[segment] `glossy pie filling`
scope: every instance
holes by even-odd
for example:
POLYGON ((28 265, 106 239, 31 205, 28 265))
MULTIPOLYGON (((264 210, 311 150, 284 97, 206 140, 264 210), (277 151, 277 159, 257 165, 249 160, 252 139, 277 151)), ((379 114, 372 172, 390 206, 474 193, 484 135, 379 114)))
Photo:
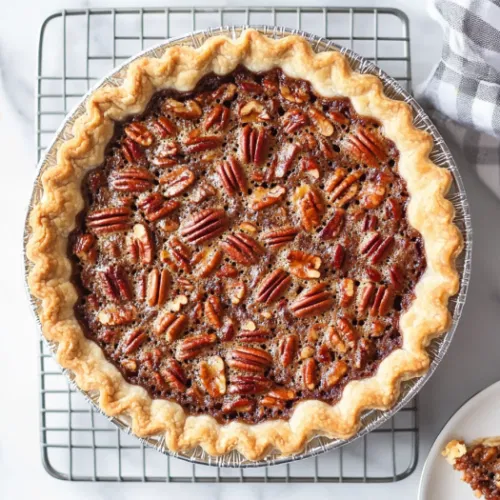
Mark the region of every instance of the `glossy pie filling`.
POLYGON ((280 70, 257 75, 240 68, 227 77, 206 76, 191 93, 157 92, 145 113, 117 125, 103 164, 88 175, 81 188, 87 204, 71 237, 69 251, 74 263, 74 282, 81 293, 74 309, 85 331, 130 382, 144 387, 152 397, 176 401, 190 414, 210 414, 222 422, 238 419, 253 423, 272 418, 288 418, 296 402, 312 398, 335 404, 348 381, 372 376, 388 353, 401 346, 399 317, 412 301, 414 287, 426 266, 421 235, 406 222, 408 191, 398 173, 398 151, 376 121, 356 115, 348 99, 319 97, 307 82, 286 77, 280 70))
POLYGON ((473 490, 480 493, 487 500, 496 500, 500 499, 500 446, 489 446, 482 444, 478 444, 468 449, 466 454, 456 459, 454 466, 455 469, 463 472, 463 480, 469 484, 473 490))

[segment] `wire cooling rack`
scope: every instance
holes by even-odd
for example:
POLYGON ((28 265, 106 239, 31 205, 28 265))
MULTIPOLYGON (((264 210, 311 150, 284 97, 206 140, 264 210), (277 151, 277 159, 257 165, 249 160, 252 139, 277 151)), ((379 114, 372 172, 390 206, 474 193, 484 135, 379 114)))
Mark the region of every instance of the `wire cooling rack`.
MULTIPOLYGON (((411 72, 409 26, 405 13, 395 9, 349 8, 181 8, 72 10, 55 13, 45 20, 40 33, 38 62, 36 144, 39 159, 65 116, 93 84, 117 65, 140 51, 171 37, 195 30, 224 25, 279 25, 306 31, 329 39, 353 50, 379 66, 392 76, 407 90, 411 90, 411 72)), ((382 426, 345 447, 298 462, 270 467, 247 469, 232 469, 195 465, 182 460, 160 454, 116 427, 91 407, 81 394, 73 389, 53 359, 47 346, 40 340, 41 444, 43 466, 51 475, 60 479, 78 481, 222 482, 226 483, 247 482, 388 482, 401 480, 413 472, 418 460, 418 412, 415 400, 382 426)))

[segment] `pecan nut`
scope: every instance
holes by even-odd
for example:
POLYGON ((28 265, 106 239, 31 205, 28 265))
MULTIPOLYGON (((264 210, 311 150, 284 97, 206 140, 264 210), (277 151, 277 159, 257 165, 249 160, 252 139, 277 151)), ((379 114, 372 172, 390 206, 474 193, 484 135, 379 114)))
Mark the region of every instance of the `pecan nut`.
POLYGON ((274 177, 280 179, 286 176, 291 169, 295 159, 298 154, 300 150, 299 146, 294 143, 286 143, 280 151, 278 155, 276 164, 274 172, 274 177))
POLYGON ((160 116, 153 122, 153 126, 159 137, 159 138, 163 139, 167 137, 170 137, 176 134, 177 128, 173 122, 164 116, 160 116))
POLYGON ((185 149, 186 154, 191 154, 198 153, 211 150, 216 148, 220 146, 222 142, 222 138, 218 136, 202 136, 199 131, 195 129, 184 139, 185 149))
POLYGON ((81 260, 87 261, 90 263, 95 263, 98 255, 96 247, 96 239, 94 235, 90 233, 86 233, 78 235, 73 246, 73 253, 81 260))
POLYGON ((266 156, 266 154, 268 139, 266 130, 262 127, 254 128, 248 125, 242 128, 240 133, 239 148, 242 162, 246 164, 252 163, 258 166, 262 164, 266 156))
POLYGON ((337 323, 338 329, 342 338, 347 347, 351 349, 355 347, 357 343, 358 339, 358 335, 354 328, 348 320, 344 318, 339 318, 337 323))
POLYGON ((226 392, 227 386, 225 372, 225 365, 223 359, 219 356, 212 356, 200 362, 199 376, 203 386, 209 395, 213 398, 217 398, 223 396, 226 392))
POLYGON ((261 187, 257 187, 253 192, 250 206, 252 210, 256 211, 260 211, 281 201, 285 195, 286 191, 285 186, 276 186, 269 189, 261 187))
POLYGON ((325 206, 318 191, 313 187, 304 184, 298 187, 295 192, 293 199, 298 205, 302 226, 306 231, 311 232, 321 223, 321 218, 325 211, 325 206))
POLYGON ((175 359, 171 358, 167 360, 165 368, 160 371, 165 381, 171 389, 180 392, 185 392, 187 388, 188 380, 180 364, 179 364, 175 359))
POLYGON ((139 223, 134 225, 133 234, 128 236, 128 248, 130 257, 133 263, 140 262, 146 265, 152 264, 154 257, 154 242, 150 230, 143 224, 139 223))
POLYGON ((222 408, 222 412, 226 414, 237 413, 245 413, 249 412, 253 410, 255 406, 255 401, 246 398, 242 398, 237 400, 227 402, 222 408))
POLYGON ((402 289, 404 281, 404 276, 401 270, 398 265, 395 264, 390 267, 389 272, 390 276, 390 280, 394 290, 398 291, 402 289))
POLYGON ((304 292, 290 305, 290 309, 296 317, 300 318, 320 314, 326 311, 333 305, 334 301, 331 293, 326 290, 326 283, 319 283, 308 289, 304 292))
POLYGON ((244 299, 247 293, 247 287, 244 281, 239 280, 237 281, 229 281, 225 283, 226 292, 228 293, 231 303, 234 305, 240 304, 244 299))
POLYGON ((161 306, 166 302, 170 284, 170 273, 165 269, 159 271, 158 268, 154 268, 149 272, 147 283, 147 301, 150 307, 161 306))
POLYGON ((212 208, 203 210, 189 219, 181 230, 181 234, 189 243, 202 243, 215 237, 223 233, 227 227, 228 223, 224 210, 212 208))
POLYGON ((135 352, 142 345, 149 339, 147 335, 142 328, 137 328, 133 330, 124 341, 123 345, 123 349, 125 354, 131 354, 135 352))
POLYGON ((381 261, 384 256, 390 250, 393 245, 395 241, 394 235, 389 236, 384 239, 383 240, 382 236, 377 232, 371 234, 366 238, 363 241, 360 246, 360 252, 365 255, 369 258, 372 264, 376 264, 381 261))
POLYGON ((137 202, 138 209, 142 210, 147 220, 153 222, 163 219, 180 207, 180 202, 176 200, 166 200, 160 193, 156 192, 148 195, 137 202))
POLYGON ((368 209, 372 209, 376 208, 381 204, 384 199, 385 194, 386 190, 383 184, 371 182, 366 182, 363 187, 359 195, 360 199, 360 203, 363 208, 368 209))
POLYGON ((89 213, 86 219, 87 227, 92 229, 95 234, 100 235, 110 234, 116 232, 120 232, 128 230, 131 226, 131 218, 132 212, 130 208, 126 207, 120 208, 106 208, 89 213))
POLYGON ((289 366, 293 361, 297 352, 298 346, 298 338, 296 334, 288 335, 282 339, 279 345, 279 351, 280 359, 281 363, 285 368, 289 366))
POLYGON ((317 129, 323 136, 328 137, 332 135, 334 131, 334 127, 325 115, 325 114, 315 107, 309 107, 307 111, 311 121, 317 129))
POLYGON ((140 122, 133 122, 124 128, 125 133, 128 138, 144 147, 148 147, 152 145, 153 141, 153 136, 144 124, 140 122))
POLYGON ((254 100, 250 100, 242 105, 239 110, 240 123, 248 123, 260 121, 261 122, 265 122, 271 120, 271 116, 270 116, 268 111, 262 103, 258 101, 254 100))
POLYGON ((266 245, 273 249, 279 248, 293 241, 298 234, 299 233, 299 229, 292 227, 283 227, 265 233, 261 236, 266 245))
POLYGON ((288 253, 287 258, 288 259, 291 273, 301 279, 318 279, 321 275, 319 269, 321 265, 321 257, 298 250, 293 250, 288 253))
POLYGON ((206 117, 203 124, 205 130, 207 131, 213 128, 216 132, 220 132, 224 130, 229 122, 230 114, 230 109, 222 104, 216 104, 209 113, 206 117))
POLYGON ((220 246, 227 255, 235 262, 247 266, 258 263, 259 258, 264 252, 260 245, 251 237, 243 233, 231 235, 226 237, 225 241, 221 242, 220 246))
POLYGON ((103 271, 99 272, 101 286, 105 296, 111 301, 116 303, 132 299, 132 294, 129 282, 124 267, 119 265, 112 265, 103 271))
POLYGON ((223 311, 221 302, 218 296, 214 295, 210 295, 207 299, 204 304, 204 311, 205 317, 207 321, 212 327, 217 329, 221 328, 223 324, 222 321, 223 311))
POLYGON ((290 285, 292 281, 291 277, 282 269, 276 269, 264 278, 257 292, 256 301, 262 303, 271 304, 283 295, 290 285))
POLYGON ((354 133, 349 134, 345 140, 343 146, 356 160, 360 161, 369 166, 373 167, 377 167, 380 162, 385 162, 388 157, 381 140, 373 134, 362 128, 358 128, 354 133))
POLYGON ((196 101, 192 100, 187 100, 182 102, 174 99, 168 98, 164 103, 164 110, 168 112, 169 111, 182 118, 190 120, 193 120, 201 117, 202 111, 200 107, 196 101))
POLYGON ((257 329, 253 330, 240 330, 236 336, 237 340, 243 343, 264 343, 269 340, 272 335, 272 331, 265 329, 257 329))
POLYGON ((181 268, 184 272, 189 273, 191 272, 191 250, 175 236, 170 239, 168 245, 171 255, 175 260, 174 268, 176 266, 181 268))
POLYGON ((286 111, 282 118, 283 130, 286 135, 292 134, 301 128, 307 125, 309 121, 307 115, 302 112, 299 108, 293 107, 286 111))
MULTIPOLYGON (((334 201, 336 206, 341 207, 345 205, 355 197, 359 189, 358 180, 362 177, 363 173, 361 170, 357 170, 346 176, 342 179, 337 186, 332 188, 334 183, 328 185, 325 190, 329 191, 328 187, 331 188, 331 200, 334 201)), ((340 174, 343 171, 339 169, 337 170, 340 174)))
POLYGON ((320 238, 325 241, 330 240, 338 236, 342 228, 344 222, 345 214, 345 210, 338 208, 336 208, 333 215, 320 234, 320 238))
POLYGON ((202 258, 200 262, 199 275, 202 278, 206 278, 211 275, 220 264, 222 260, 223 253, 219 250, 215 250, 214 252, 210 253, 207 251, 203 251, 202 258))
POLYGON ((130 163, 134 163, 142 160, 144 155, 142 150, 138 143, 128 138, 124 138, 122 144, 121 151, 124 158, 130 163))
POLYGON ((317 371, 317 364, 314 358, 309 358, 303 361, 302 368, 302 379, 304 387, 308 390, 314 390, 318 382, 317 371))
POLYGON ((230 351, 228 356, 227 363, 231 368, 242 371, 256 372, 254 373, 264 372, 273 365, 273 357, 266 351, 262 349, 251 347, 240 347, 230 351))
POLYGON ((331 389, 332 388, 339 383, 343 376, 347 373, 348 367, 347 363, 342 360, 336 360, 333 364, 329 371, 326 374, 324 380, 324 384, 327 389, 331 389))
POLYGON ((354 298, 355 294, 355 284, 353 280, 348 278, 344 278, 339 282, 340 302, 340 307, 348 307, 352 302, 354 298))
POLYGON ((168 342, 172 342, 178 339, 187 325, 187 316, 182 314, 178 315, 170 312, 164 312, 159 315, 155 325, 155 332, 158 336, 165 334, 165 337, 168 342))
POLYGON ((185 192, 195 181, 195 176, 192 171, 185 167, 180 167, 163 176, 159 180, 160 184, 164 186, 163 193, 166 197, 175 197, 185 192))
POLYGON ((114 172, 111 177, 110 182, 111 188, 120 192, 141 193, 150 189, 153 187, 155 178, 151 172, 145 168, 141 167, 128 167, 124 169, 114 172))
POLYGON ((138 313, 136 307, 130 304, 121 306, 113 305, 108 305, 98 313, 97 318, 99 322, 103 325, 108 326, 118 326, 127 324, 131 323, 136 320, 138 313))
POLYGON ((217 169, 217 173, 222 183, 225 190, 230 197, 238 193, 245 193, 247 188, 246 178, 243 170, 238 160, 234 156, 230 156, 227 160, 218 165, 217 169))
POLYGON ((260 375, 240 375, 232 377, 230 385, 228 389, 228 394, 247 395, 253 395, 262 393, 268 390, 272 382, 264 376, 260 375))
POLYGON ((181 361, 192 359, 196 357, 201 354, 204 349, 213 345, 217 342, 217 336, 214 334, 203 334, 184 338, 179 343, 176 354, 176 358, 181 361))

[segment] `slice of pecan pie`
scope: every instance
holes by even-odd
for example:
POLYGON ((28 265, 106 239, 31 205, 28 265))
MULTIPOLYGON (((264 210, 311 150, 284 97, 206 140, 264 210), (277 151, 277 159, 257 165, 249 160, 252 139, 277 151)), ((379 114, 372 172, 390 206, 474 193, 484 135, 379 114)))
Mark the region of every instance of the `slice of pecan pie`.
POLYGON ((398 396, 400 380, 424 374, 430 362, 423 346, 448 327, 447 301, 459 288, 454 262, 462 243, 453 222, 453 205, 444 198, 451 181, 450 173, 435 166, 427 157, 432 145, 429 135, 414 128, 408 105, 385 98, 378 78, 353 73, 340 52, 316 54, 300 36, 273 41, 250 29, 235 41, 215 36, 199 49, 178 46, 167 50, 161 59, 142 59, 132 65, 123 87, 96 91, 89 99, 87 113, 75 123, 74 136, 59 149, 58 164, 43 175, 45 195, 32 211, 29 256, 35 264, 29 277, 33 294, 42 300, 39 312, 45 336, 58 343, 58 359, 83 389, 100 391, 100 405, 108 415, 129 415, 136 435, 163 434, 170 450, 185 450, 200 445, 214 456, 235 449, 254 460, 276 447, 284 454, 297 453, 313 435, 348 437, 357 431, 361 410, 392 407, 398 396))
POLYGON ((500 500, 500 438, 488 438, 478 440, 467 446, 463 441, 455 440, 450 441, 445 448, 442 453, 455 470, 462 472, 462 480, 470 486, 478 498, 484 498, 487 500, 500 500))

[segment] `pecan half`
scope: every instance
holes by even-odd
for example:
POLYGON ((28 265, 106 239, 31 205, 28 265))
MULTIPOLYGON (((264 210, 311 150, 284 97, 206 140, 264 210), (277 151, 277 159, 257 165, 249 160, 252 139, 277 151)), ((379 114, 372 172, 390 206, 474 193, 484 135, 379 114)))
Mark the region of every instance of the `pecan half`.
POLYGON ((192 154, 210 150, 214 149, 220 146, 222 142, 222 138, 218 136, 202 136, 199 131, 200 130, 195 129, 184 139, 185 149, 186 154, 192 154))
POLYGON ((179 392, 185 392, 187 388, 188 380, 180 364, 175 360, 175 359, 171 358, 167 360, 165 368, 160 371, 165 381, 169 386, 172 389, 179 392))
POLYGON ((215 250, 214 252, 210 253, 206 251, 204 253, 202 259, 200 263, 199 275, 201 278, 205 278, 211 275, 219 265, 221 263, 223 254, 221 250, 215 250))
POLYGON ((154 257, 154 242, 150 230, 143 224, 139 223, 134 225, 133 234, 129 235, 128 242, 129 255, 134 263, 139 261, 146 265, 152 264, 154 257))
POLYGON ((279 83, 279 89, 282 96, 287 100, 293 103, 298 104, 304 104, 310 100, 310 94, 304 81, 295 81, 289 80, 285 83, 281 81, 279 83))
POLYGON ((314 107, 309 107, 307 110, 309 116, 312 122, 321 134, 326 137, 330 137, 334 132, 334 128, 332 124, 325 115, 318 109, 314 107))
POLYGON ((264 252, 260 245, 251 237, 243 233, 237 233, 239 234, 230 235, 226 237, 225 241, 221 242, 220 246, 227 255, 234 261, 245 266, 249 266, 258 262, 260 257, 264 252))
POLYGON ((276 269, 264 278, 258 290, 256 300, 261 303, 271 304, 283 295, 290 285, 292 281, 291 277, 282 269, 276 269))
POLYGON ((94 235, 90 233, 85 233, 78 235, 73 246, 73 252, 80 260, 87 261, 90 263, 95 263, 97 259, 96 239, 94 235))
POLYGON ((246 413, 251 411, 255 406, 255 401, 246 398, 242 398, 237 400, 227 402, 223 407, 222 412, 226 414, 237 413, 246 413))
POLYGON ((164 168, 171 167, 179 163, 177 156, 181 153, 180 147, 177 142, 171 142, 166 143, 162 144, 162 146, 150 160, 152 164, 160 168, 164 168))
POLYGON ((338 330, 341 336, 347 347, 351 349, 355 347, 358 339, 358 335, 351 324, 347 319, 343 318, 339 318, 337 322, 338 330))
POLYGON ((356 350, 354 354, 354 366, 358 369, 364 369, 368 363, 370 363, 374 358, 376 354, 376 350, 375 346, 372 341, 366 338, 361 338, 359 342, 356 350))
POLYGON ((338 333, 336 329, 332 327, 328 328, 327 336, 328 342, 333 351, 339 354, 345 354, 347 351, 347 347, 345 343, 341 338, 338 333))
POLYGON ((347 363, 342 360, 336 360, 333 364, 329 371, 326 374, 324 380, 324 384, 327 389, 331 389, 332 388, 339 383, 343 376, 347 373, 348 367, 347 363))
POLYGON ((364 232, 377 230, 378 225, 378 217, 375 215, 370 215, 367 213, 363 222, 363 230, 364 232))
POLYGON ((387 314, 390 310, 392 308, 394 297, 393 291, 391 287, 383 285, 379 286, 375 295, 374 294, 372 305, 370 311, 370 316, 383 316, 387 314))
POLYGON ((304 387, 309 390, 314 390, 318 382, 317 373, 317 364, 314 358, 309 358, 303 361, 302 368, 302 378, 304 387))
POLYGON ((207 131, 213 128, 216 132, 220 132, 224 130, 229 122, 230 114, 230 109, 222 104, 216 104, 208 114, 205 119, 203 125, 205 130, 207 131))
POLYGON ((287 401, 291 401, 296 397, 296 393, 293 389, 289 389, 282 387, 276 387, 271 390, 261 399, 260 404, 261 405, 269 408, 284 409, 287 401))
POLYGON ((340 302, 340 307, 345 307, 349 306, 352 302, 354 298, 355 294, 355 285, 353 280, 348 278, 344 278, 339 282, 340 302))
POLYGON ((369 209, 373 209, 378 207, 382 202, 384 198, 386 190, 383 184, 372 182, 366 182, 363 187, 359 195, 360 203, 363 208, 369 209))
POLYGON ((125 231, 131 227, 131 218, 132 212, 130 208, 126 207, 120 208, 107 208, 91 212, 87 215, 86 222, 87 227, 92 229, 95 234, 102 235, 125 231))
POLYGON ((218 296, 212 295, 207 298, 204 304, 204 311, 205 317, 208 323, 214 328, 218 329, 222 327, 222 319, 223 311, 221 302, 218 296))
POLYGON ((236 94, 237 90, 237 86, 233 83, 226 83, 228 84, 223 84, 209 94, 209 100, 211 101, 218 100, 222 103, 232 100, 236 94))
POLYGON ((180 267, 184 272, 189 273, 191 272, 191 250, 175 236, 170 239, 168 244, 171 254, 171 255, 175 260, 176 265, 180 267))
POLYGON ((357 160, 362 162, 371 167, 377 167, 380 162, 385 162, 388 157, 380 139, 379 139, 373 134, 362 128, 358 128, 355 132, 348 135, 343 144, 344 148, 357 160))
POLYGON ((335 209, 332 217, 323 229, 320 234, 320 238, 325 241, 330 240, 336 237, 341 232, 344 221, 345 215, 345 210, 338 208, 335 209))
POLYGON ((154 176, 148 169, 141 167, 128 167, 124 169, 116 171, 111 175, 110 184, 111 188, 117 191, 121 192, 140 193, 151 189, 154 184, 154 176))
POLYGON ((163 104, 165 111, 169 111, 184 119, 193 120, 201 117, 202 111, 200 107, 196 101, 192 100, 187 100, 182 102, 171 98, 165 100, 164 104, 163 104))
POLYGON ((264 161, 266 152, 268 139, 266 130, 262 127, 254 128, 247 124, 240 132, 240 138, 239 142, 241 159, 245 164, 252 163, 259 166, 264 161))
POLYGON ((236 338, 239 341, 245 343, 264 343, 269 340, 272 335, 272 331, 265 329, 256 329, 254 330, 241 330, 237 333, 236 338))
POLYGON ((213 398, 217 398, 223 396, 226 392, 227 382, 226 384, 225 367, 223 359, 219 356, 212 356, 200 362, 199 376, 203 386, 209 395, 213 398))
POLYGON ((303 279, 318 279, 321 275, 319 269, 321 265, 321 257, 298 250, 293 250, 288 253, 287 258, 288 259, 291 273, 296 276, 303 279))
POLYGON ((345 251, 344 247, 340 244, 336 244, 333 248, 332 253, 332 265, 334 269, 338 270, 342 268, 343 263, 345 259, 345 251))
POLYGON ((401 205, 398 201, 393 198, 389 198, 387 201, 387 209, 388 217, 391 218, 396 221, 400 221, 402 217, 402 209, 401 205))
POLYGON ((319 179, 321 175, 320 168, 319 164, 314 157, 304 157, 301 161, 300 166, 300 170, 310 176, 314 180, 319 179))
POLYGON ((356 195, 359 189, 359 185, 355 183, 362 177, 363 173, 361 170, 357 170, 348 175, 332 190, 331 195, 331 200, 335 201, 335 205, 340 207, 344 205, 353 199, 356 195))
POLYGON ((216 189, 212 185, 207 182, 202 181, 201 183, 198 183, 197 187, 193 191, 192 195, 189 200, 196 204, 199 204, 212 197, 217 193, 216 189))
POLYGON ((374 282, 378 282, 382 280, 382 276, 380 272, 376 269, 372 267, 366 267, 365 271, 369 279, 374 282))
POLYGON ((261 375, 241 375, 232 377, 228 391, 229 394, 246 395, 250 395, 259 394, 267 391, 272 383, 269 379, 261 375))
POLYGON ((147 341, 148 337, 142 328, 137 328, 132 330, 128 336, 124 341, 123 348, 125 354, 129 354, 133 353, 143 344, 147 341))
POLYGON ((170 283, 170 275, 168 270, 164 269, 160 272, 157 267, 149 272, 147 283, 147 301, 150 307, 161 306, 165 303, 169 289, 170 283))
POLYGON ((163 139, 167 137, 170 137, 176 134, 177 128, 173 122, 164 116, 159 116, 154 122, 153 120, 153 125, 157 133, 159 138, 163 139))
POLYGON ((275 229, 265 233, 261 237, 266 245, 273 249, 276 249, 289 243, 293 241, 298 234, 299 233, 299 229, 292 227, 284 227, 282 228, 275 229))
POLYGON ((292 334, 284 337, 281 341, 279 345, 279 351, 281 364, 286 368, 292 363, 297 352, 298 346, 298 338, 296 334, 292 334))
POLYGON ((108 326, 116 326, 128 324, 133 322, 137 317, 138 313, 136 307, 130 304, 121 306, 113 305, 109 305, 105 307, 101 310, 97 316, 98 321, 103 325, 108 326))
POLYGON ((99 275, 102 289, 106 297, 113 302, 117 303, 122 301, 131 300, 132 294, 129 282, 124 267, 119 265, 112 265, 103 271, 99 272, 99 275))
POLYGON ((124 128, 124 131, 128 138, 144 147, 148 147, 152 145, 153 141, 153 136, 144 124, 140 122, 133 122, 124 128))
POLYGON ((294 161, 300 150, 299 146, 294 143, 286 143, 281 149, 278 155, 274 172, 274 177, 280 179, 284 177, 291 169, 294 161))
POLYGON ((160 193, 156 192, 148 195, 144 198, 138 201, 137 205, 140 210, 142 210, 147 220, 153 222, 163 219, 180 207, 180 202, 175 200, 166 200, 160 193))
POLYGON ((380 261, 393 245, 395 240, 393 235, 389 236, 382 240, 382 236, 377 232, 371 234, 366 238, 363 241, 360 246, 360 252, 370 258, 370 262, 373 264, 377 264, 380 261))
POLYGON ((245 174, 238 160, 234 156, 230 156, 227 160, 218 165, 216 170, 225 190, 230 197, 238 193, 246 193, 247 186, 245 174))
POLYGON ((195 181, 195 176, 192 171, 185 167, 179 167, 171 172, 160 177, 159 181, 162 186, 164 186, 163 193, 166 197, 175 197, 185 192, 195 181))
POLYGON ((132 140, 128 138, 124 138, 122 142, 121 151, 124 158, 130 163, 134 163, 140 161, 144 156, 143 152, 141 148, 137 143, 132 140))
POLYGON ((396 291, 398 291, 402 288, 404 280, 404 276, 399 266, 395 264, 393 264, 390 268, 389 270, 390 280, 393 287, 396 291))
POLYGON ((283 127, 283 131, 287 134, 292 134, 304 126, 308 124, 309 121, 307 115, 302 112, 299 108, 294 107, 289 109, 288 109, 282 118, 283 127))
POLYGON ((375 284, 371 282, 365 282, 359 287, 357 306, 358 313, 362 315, 366 313, 372 301, 373 296, 376 290, 375 284))
POLYGON ((270 116, 268 111, 263 104, 259 101, 254 100, 250 100, 242 105, 239 110, 240 123, 249 123, 258 121, 265 122, 271 120, 271 116, 270 116))
POLYGON ((195 336, 187 337, 180 341, 177 349, 176 358, 181 361, 192 359, 198 356, 204 349, 213 345, 217 342, 217 336, 214 334, 201 334, 195 336))
POLYGON ((172 342, 178 339, 187 325, 187 316, 183 314, 177 315, 171 312, 162 312, 158 317, 155 326, 155 334, 160 335, 165 334, 165 337, 168 342, 172 342))
POLYGON ((228 221, 223 209, 208 208, 191 217, 184 225, 181 230, 181 234, 189 243, 201 243, 211 239, 223 233, 227 227, 228 221))
POLYGON ((326 290, 327 284, 325 283, 319 283, 306 290, 290 305, 290 309, 296 317, 300 318, 320 314, 326 311, 333 305, 334 301, 330 292, 326 290))
POLYGON ((257 187, 253 192, 250 205, 251 209, 255 211, 260 211, 281 201, 285 195, 286 191, 285 186, 276 186, 269 189, 261 187, 257 187))
POLYGON ((318 191, 314 187, 304 184, 296 188, 293 199, 298 205, 302 226, 306 231, 311 232, 321 223, 321 218, 325 211, 325 206, 318 191))
POLYGON ((260 372, 265 372, 268 368, 272 366, 273 362, 272 356, 268 352, 258 348, 250 347, 240 347, 230 351, 228 356, 227 363, 231 368, 241 371, 246 371, 259 373, 260 372))

